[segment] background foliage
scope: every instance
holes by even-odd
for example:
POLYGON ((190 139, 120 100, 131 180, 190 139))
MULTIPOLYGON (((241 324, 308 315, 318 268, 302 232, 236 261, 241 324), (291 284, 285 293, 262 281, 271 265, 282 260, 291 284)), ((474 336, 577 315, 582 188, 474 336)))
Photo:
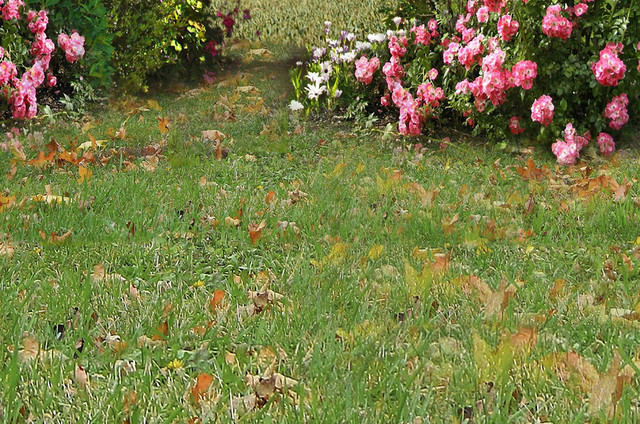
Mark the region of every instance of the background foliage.
POLYGON ((250 24, 238 30, 238 36, 252 38, 259 30, 261 38, 272 42, 289 43, 300 45, 319 45, 325 40, 322 31, 322 23, 326 20, 332 21, 334 27, 360 33, 372 32, 382 29, 382 22, 385 16, 384 10, 392 8, 397 4, 397 0, 352 0, 347 3, 335 1, 311 0, 302 0, 295 2, 284 0, 245 0, 242 7, 251 9, 252 19, 250 24))

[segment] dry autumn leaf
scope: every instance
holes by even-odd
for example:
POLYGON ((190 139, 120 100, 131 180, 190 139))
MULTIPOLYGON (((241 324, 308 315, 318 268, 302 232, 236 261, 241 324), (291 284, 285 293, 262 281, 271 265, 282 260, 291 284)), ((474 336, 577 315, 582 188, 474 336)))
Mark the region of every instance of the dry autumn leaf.
POLYGON ((207 130, 201 132, 203 140, 206 141, 222 141, 226 136, 225 134, 218 130, 207 130))
POLYGON ((39 233, 44 242, 48 242, 54 244, 60 244, 66 242, 70 238, 72 233, 72 229, 70 229, 65 233, 59 235, 57 231, 52 232, 50 236, 49 236, 43 231, 39 229, 39 233))
POLYGON ((214 378, 211 374, 205 373, 200 373, 197 377, 196 382, 192 388, 191 391, 192 400, 197 404, 202 400, 206 398, 207 394, 212 383, 214 378))
POLYGON ((51 152, 47 155, 42 151, 40 151, 36 159, 31 160, 27 161, 27 164, 33 166, 37 168, 42 168, 46 166, 48 164, 52 165, 56 154, 56 152, 51 152))
POLYGON ((166 340, 154 340, 145 335, 143 335, 137 338, 137 347, 140 348, 146 347, 147 348, 154 348, 164 346, 167 344, 166 340))
POLYGON ((168 322, 164 321, 161 325, 157 327, 155 332, 152 337, 153 342, 154 341, 162 341, 167 339, 169 329, 168 326, 168 322))
POLYGON ((23 363, 35 360, 40 352, 40 348, 37 339, 31 336, 25 336, 23 339, 23 349, 18 350, 18 360, 23 363))
POLYGON ((368 253, 368 256, 370 260, 375 260, 379 258, 381 256, 385 246, 376 244, 371 247, 368 253))
POLYGON ((75 368, 74 375, 74 380, 79 387, 83 389, 86 389, 89 383, 89 379, 87 371, 80 365, 78 363, 75 368))
POLYGON ((210 305, 211 309, 215 311, 215 310, 219 308, 223 301, 226 294, 226 292, 222 290, 215 290, 213 296, 210 300, 210 305))
POLYGON ((522 328, 515 334, 510 335, 508 341, 515 351, 527 351, 533 348, 537 345, 538 337, 538 332, 537 328, 529 327, 522 328))
POLYGON ((225 219, 225 223, 229 226, 234 227, 238 227, 240 224, 241 220, 238 218, 233 218, 229 216, 228 215, 225 219))
POLYGON ((565 353, 555 353, 543 358, 541 362, 544 368, 555 373, 561 381, 577 386, 584 393, 589 393, 599 378, 599 374, 593 365, 587 360, 575 352, 567 352, 565 353))
POLYGON ((93 174, 93 172, 89 169, 85 167, 80 165, 78 168, 79 174, 78 183, 81 183, 86 182, 90 180, 93 174))
POLYGON ((229 150, 228 148, 223 146, 221 141, 219 139, 216 143, 215 155, 215 159, 219 161, 228 156, 229 150))
POLYGON ((252 244, 255 244, 260 238, 262 234, 262 230, 266 227, 266 221, 262 220, 259 225, 254 223, 249 224, 248 229, 249 234, 251 241, 252 244))
POLYGON ((1 242, 0 240, 0 256, 4 256, 10 259, 11 258, 13 257, 15 250, 14 246, 9 242, 1 242))
POLYGON ((170 123, 168 117, 157 117, 158 123, 158 128, 162 135, 169 133, 169 127, 170 123))
POLYGON ((507 307, 510 299, 515 296, 516 287, 510 283, 507 287, 507 282, 503 279, 500 284, 499 288, 490 295, 486 302, 484 311, 487 318, 490 318, 503 313, 507 307))
POLYGON ((100 263, 94 266, 93 272, 90 277, 92 283, 107 282, 124 282, 126 279, 119 274, 115 273, 107 273, 102 263, 100 263))
POLYGON ((277 194, 273 191, 269 191, 265 197, 265 202, 268 206, 269 205, 274 202, 275 202, 275 194, 277 194))
POLYGON ((517 167, 516 171, 522 178, 526 180, 530 180, 541 181, 544 177, 550 174, 549 168, 545 165, 540 168, 537 168, 535 163, 530 157, 526 163, 525 167, 517 167))
POLYGON ((451 219, 444 219, 444 217, 441 221, 443 229, 444 234, 448 236, 449 235, 454 231, 455 224, 458 222, 459 218, 459 214, 456 213, 451 219))

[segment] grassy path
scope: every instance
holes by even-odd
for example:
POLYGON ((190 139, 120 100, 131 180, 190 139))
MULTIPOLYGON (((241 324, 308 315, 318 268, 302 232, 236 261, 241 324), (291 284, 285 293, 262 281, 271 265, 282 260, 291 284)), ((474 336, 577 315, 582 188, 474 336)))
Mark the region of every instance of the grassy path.
POLYGON ((416 146, 329 122, 299 122, 288 110, 288 77, 285 53, 246 45, 237 50, 253 58, 206 87, 164 86, 163 93, 145 98, 118 99, 79 123, 61 123, 43 129, 43 137, 22 135, 23 153, 1 152, 0 171, 8 176, 0 196, 1 241, 0 380, 0 415, 4 421, 77 422, 457 422, 469 417, 479 422, 596 422, 613 416, 626 423, 637 417, 638 303, 639 232, 638 225, 637 152, 623 151, 611 161, 591 160, 588 166, 557 170, 549 157, 534 157, 529 149, 510 149, 452 141, 451 145, 416 146))

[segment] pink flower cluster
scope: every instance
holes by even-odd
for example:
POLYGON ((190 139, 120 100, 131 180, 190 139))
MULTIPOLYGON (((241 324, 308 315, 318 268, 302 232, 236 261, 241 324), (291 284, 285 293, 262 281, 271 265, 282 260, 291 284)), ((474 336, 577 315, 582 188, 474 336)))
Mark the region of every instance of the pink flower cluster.
MULTIPOLYGON (((410 93, 405 91, 406 96, 396 104, 400 109, 399 124, 398 128, 402 135, 411 135, 416 136, 421 134, 423 124, 426 119, 424 112, 420 108, 420 99, 413 99, 410 93)), ((400 86, 400 90, 403 90, 400 86)))
POLYGON ((435 87, 432 82, 428 82, 422 84, 418 86, 417 91, 417 96, 426 104, 436 109, 439 105, 441 100, 445 99, 444 90, 440 87, 435 87))
POLYGON ((448 65, 452 63, 454 60, 460 49, 460 45, 458 43, 454 42, 450 42, 447 47, 447 48, 448 49, 443 52, 443 62, 448 65))
POLYGON ((483 2, 485 7, 487 7, 490 12, 501 13, 502 9, 506 6, 506 0, 484 0, 483 2))
POLYGON ((608 133, 600 132, 597 137, 597 142, 601 152, 605 155, 609 155, 615 151, 615 143, 612 137, 608 133))
POLYGON ((629 118, 627 107, 629 100, 627 95, 624 93, 620 95, 613 97, 611 101, 607 105, 603 114, 604 118, 610 119, 609 126, 614 129, 619 130, 628 122, 629 118))
POLYGON ((538 122, 546 127, 553 122, 554 108, 553 102, 551 97, 547 95, 543 95, 533 102, 531 109, 531 119, 536 122, 538 122))
POLYGON ((364 55, 355 62, 356 69, 355 74, 356 79, 362 83, 367 85, 371 83, 373 78, 373 74, 379 69, 380 63, 380 58, 374 57, 369 61, 364 55))
POLYGON ((603 50, 600 51, 600 58, 598 62, 592 64, 592 71, 595 76, 597 81, 604 86, 617 86, 620 80, 623 78, 626 71, 626 66, 622 60, 617 55, 622 52, 623 46, 622 44, 608 43, 603 50))
POLYGON ((560 5, 555 5, 547 7, 545 16, 542 21, 542 29, 543 33, 550 37, 556 37, 565 40, 571 35, 573 28, 573 23, 568 19, 561 15, 561 11, 562 9, 560 5))
MULTIPOLYGON (((430 69, 426 76, 431 80, 418 86, 415 99, 402 85, 405 72, 400 59, 406 54, 409 42, 407 36, 390 35, 388 46, 391 56, 390 60, 383 66, 383 71, 388 90, 381 99, 381 104, 386 107, 392 102, 400 111, 398 128, 402 135, 420 135, 428 112, 438 107, 445 96, 441 87, 435 87, 432 81, 436 79, 438 75, 437 69, 430 69)), ((438 36, 436 20, 430 20, 426 29, 424 25, 411 27, 410 33, 415 35, 413 44, 424 45, 431 43, 431 39, 438 36)), ((374 58, 369 61, 364 56, 356 62, 356 79, 366 84, 370 83, 374 72, 378 69, 380 62, 374 58)))
POLYGON ((565 165, 574 165, 579 154, 583 147, 584 147, 589 143, 591 136, 587 130, 583 135, 579 136, 571 123, 568 123, 565 128, 564 133, 564 140, 558 140, 552 144, 552 151, 557 158, 558 163, 565 165))
POLYGON ((0 1, 0 7, 4 2, 4 6, 2 8, 2 16, 3 20, 8 21, 14 19, 20 19, 19 7, 25 6, 24 0, 6 0, 6 2, 2 1, 0 1))
POLYGON ((415 37, 414 44, 427 45, 431 43, 431 36, 424 25, 416 26, 414 25, 410 30, 411 33, 415 33, 415 37))
POLYGON ((580 16, 585 15, 588 10, 588 5, 587 5, 583 3, 579 3, 575 5, 573 9, 574 14, 579 17, 580 16))
POLYGON ((70 64, 77 61, 84 56, 85 51, 84 46, 85 38, 81 36, 74 30, 70 37, 63 33, 59 34, 58 39, 58 43, 65 53, 66 59, 70 64))
POLYGON ((396 36, 390 36, 388 46, 392 56, 399 58, 403 57, 406 54, 407 50, 408 41, 407 37, 403 36, 399 38, 396 36))
POLYGON ((528 90, 532 87, 533 81, 537 75, 537 63, 530 61, 522 61, 515 64, 511 71, 502 67, 507 54, 499 47, 495 47, 492 52, 482 58, 481 66, 482 74, 473 81, 463 80, 456 84, 456 94, 464 94, 470 90, 475 99, 474 102, 477 112, 483 112, 485 108, 485 103, 488 98, 495 107, 505 102, 507 91, 513 87, 518 86, 528 90))
POLYGON ((519 23, 510 16, 508 15, 504 15, 499 18, 497 25, 498 27, 498 32, 500 36, 503 41, 510 41, 513 36, 517 33, 519 27, 519 23))
POLYGON ((467 45, 461 48, 458 52, 458 60, 467 70, 471 69, 472 65, 480 60, 480 56, 484 53, 484 46, 482 42, 485 37, 481 34, 471 40, 467 45))
POLYGON ((386 63, 383 67, 383 71, 387 85, 390 91, 396 82, 401 82, 405 74, 405 72, 399 58, 392 56, 389 62, 386 63))
POLYGON ((525 131, 525 130, 521 125, 521 121, 522 121, 521 117, 517 116, 512 116, 509 121, 509 128, 511 132, 515 135, 519 134, 525 131))
POLYGON ((217 46, 219 43, 215 40, 210 40, 205 46, 205 50, 209 52, 212 57, 216 57, 221 51, 221 48, 217 46))
POLYGON ((537 75, 537 63, 533 62, 529 60, 524 60, 517 63, 513 66, 512 71, 513 76, 515 85, 524 89, 528 90, 532 88, 533 82, 537 75))

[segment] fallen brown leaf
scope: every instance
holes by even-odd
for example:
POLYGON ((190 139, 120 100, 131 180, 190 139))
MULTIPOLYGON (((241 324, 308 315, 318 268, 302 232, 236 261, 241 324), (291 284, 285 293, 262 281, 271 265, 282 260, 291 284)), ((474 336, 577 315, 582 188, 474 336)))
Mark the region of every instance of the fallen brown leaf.
POLYGON ((194 386, 191 390, 192 400, 197 404, 207 396, 207 393, 214 379, 213 375, 206 373, 200 373, 197 377, 196 382, 194 386))
POLYGON ((260 224, 251 223, 248 227, 249 234, 251 241, 252 244, 255 244, 260 238, 262 234, 262 230, 266 227, 266 223, 263 219, 260 224))

